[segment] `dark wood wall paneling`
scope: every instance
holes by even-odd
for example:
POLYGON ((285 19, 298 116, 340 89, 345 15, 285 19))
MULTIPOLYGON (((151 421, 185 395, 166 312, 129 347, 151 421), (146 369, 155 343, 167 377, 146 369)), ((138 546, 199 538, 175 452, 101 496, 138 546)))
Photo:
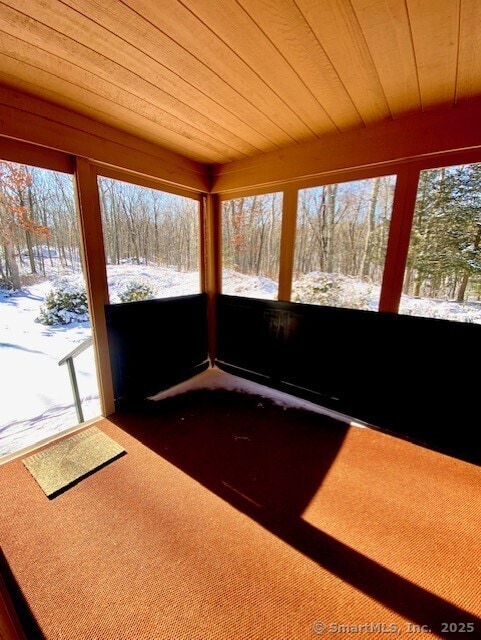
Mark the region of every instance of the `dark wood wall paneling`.
POLYGON ((207 298, 205 293, 183 297, 118 304, 106 305, 106 314, 109 346, 116 408, 128 407, 144 402, 146 398, 190 378, 197 373, 208 367, 207 354, 207 298))
POLYGON ((479 360, 481 348, 481 326, 477 325, 391 314, 272 301, 256 300, 223 295, 218 298, 218 339, 217 364, 223 369, 336 410, 390 432, 427 446, 476 463, 481 463, 480 440, 479 391, 472 365, 479 360))

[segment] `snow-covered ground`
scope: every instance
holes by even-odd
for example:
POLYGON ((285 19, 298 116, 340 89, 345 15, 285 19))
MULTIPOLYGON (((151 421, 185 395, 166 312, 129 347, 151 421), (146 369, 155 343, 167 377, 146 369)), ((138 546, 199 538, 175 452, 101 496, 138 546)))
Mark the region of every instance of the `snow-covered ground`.
MULTIPOLYGON (((46 295, 61 273, 55 264, 48 280, 27 286, 10 297, 0 297, 0 456, 15 452, 76 425, 77 421, 67 367, 58 367, 58 361, 91 335, 90 324, 85 322, 58 326, 48 326, 35 322, 46 295)), ((149 284, 158 298, 198 293, 200 289, 198 272, 180 272, 173 268, 127 264, 108 266, 108 279, 111 302, 120 302, 119 294, 133 281, 149 284)), ((349 301, 354 301, 354 306, 372 310, 377 310, 380 287, 347 277, 337 277, 335 285, 325 293, 326 274, 313 273, 294 283, 292 296, 295 301, 350 306, 349 301)), ((481 324, 481 302, 463 304, 402 296, 401 313, 481 324)), ((75 359, 75 364, 85 420, 99 415, 100 411, 92 347, 75 359)), ((277 283, 263 277, 249 276, 232 271, 223 271, 224 293, 266 299, 277 299, 277 283)), ((79 273, 65 276, 72 282, 79 279, 79 273)))
POLYGON ((241 296, 272 300, 277 299, 278 286, 274 281, 262 276, 253 276, 247 275, 231 270, 223 270, 222 275, 222 290, 224 294, 241 296))
POLYGON ((115 303, 120 302, 119 294, 126 289, 130 282, 139 282, 148 284, 153 289, 155 296, 160 298, 200 293, 200 277, 199 272, 182 272, 172 268, 126 263, 119 265, 107 265, 107 273, 110 302, 115 303))
MULTIPOLYGON (((25 288, 14 295, 0 300, 0 352, 1 356, 0 377, 0 456, 13 452, 75 425, 77 421, 67 367, 58 365, 59 360, 91 335, 90 323, 74 323, 62 326, 46 326, 35 321, 46 294, 51 289, 51 283, 48 281, 25 288)), ((100 414, 93 353, 90 347, 74 360, 85 420, 100 414)))

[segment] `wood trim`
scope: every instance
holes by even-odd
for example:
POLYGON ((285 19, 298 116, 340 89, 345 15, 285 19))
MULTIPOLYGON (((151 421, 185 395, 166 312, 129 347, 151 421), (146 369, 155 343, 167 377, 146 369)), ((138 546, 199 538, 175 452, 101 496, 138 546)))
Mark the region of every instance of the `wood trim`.
POLYGON ((268 188, 276 190, 276 186, 331 173, 330 181, 338 183, 339 179, 335 174, 347 172, 347 179, 353 170, 383 165, 385 170, 389 173, 406 161, 431 158, 430 163, 444 163, 444 156, 457 152, 481 148, 481 129, 478 124, 481 117, 481 105, 462 106, 449 110, 436 111, 408 116, 355 131, 325 136, 319 140, 228 163, 218 166, 213 181, 212 192, 225 194, 243 189, 268 188))
POLYGON ((190 198, 196 200, 201 201, 203 193, 197 191, 175 186, 163 180, 134 173, 126 170, 113 168, 108 166, 97 163, 91 163, 91 170, 98 177, 104 177, 148 188, 166 192, 172 194, 190 198))
POLYGON ((80 156, 116 168, 124 168, 146 176, 164 179, 167 183, 200 191, 208 191, 208 178, 206 166, 153 144, 41 99, 30 96, 5 87, 1 87, 0 98, 0 136, 31 143, 73 155, 80 156))
POLYGON ((214 195, 207 195, 206 200, 204 234, 205 240, 204 245, 205 282, 205 288, 208 298, 208 351, 211 364, 215 363, 216 351, 216 297, 221 291, 221 218, 220 201, 218 197, 214 195))
MULTIPOLYGON (((342 172, 327 172, 321 175, 292 181, 287 181, 287 188, 281 184, 270 185, 254 188, 244 188, 237 190, 217 194, 222 202, 238 198, 283 192, 287 189, 295 189, 297 190, 360 180, 373 178, 383 176, 394 175, 396 172, 396 168, 393 164, 368 167, 353 168, 342 172)), ((397 166, 405 166, 409 161, 405 161, 402 163, 398 163, 397 166)), ((481 159, 481 149, 477 152, 481 159)))
POLYGON ((206 253, 207 249, 206 234, 206 223, 207 196, 205 195, 200 198, 199 205, 199 253, 198 257, 199 267, 199 281, 200 291, 204 293, 207 291, 207 264, 206 253))
POLYGON ((74 159, 70 156, 60 152, 0 136, 0 160, 17 163, 70 174, 74 174, 74 159))
POLYGON ((290 184, 294 187, 299 190, 344 183, 392 175, 397 172, 392 165, 383 165, 374 167, 360 168, 355 168, 345 172, 328 173, 312 178, 303 179, 290 184))
POLYGON ((298 190, 294 188, 292 189, 286 189, 283 193, 282 227, 281 234, 280 261, 278 291, 278 300, 286 301, 290 301, 292 289, 293 268, 295 248, 295 242, 298 200, 298 190))
POLYGON ((82 250, 88 297, 98 381, 99 393, 102 415, 107 416, 114 412, 115 408, 104 305, 109 303, 108 289, 99 197, 95 172, 91 170, 89 162, 83 158, 76 158, 76 191, 78 203, 82 250))
POLYGON ((398 313, 401 297, 415 207, 419 177, 419 169, 412 167, 407 167, 398 173, 396 184, 386 256, 381 293, 379 307, 379 311, 398 313))
POLYGON ((283 192, 283 185, 280 184, 275 186, 269 185, 261 187, 247 188, 240 189, 238 190, 220 194, 221 193, 217 194, 221 202, 229 201, 229 200, 254 196, 271 194, 283 192))
POLYGON ((414 160, 409 163, 412 167, 418 170, 436 169, 444 167, 466 164, 477 163, 481 162, 481 148, 473 148, 459 151, 455 150, 447 153, 439 154, 426 158, 421 158, 414 160))

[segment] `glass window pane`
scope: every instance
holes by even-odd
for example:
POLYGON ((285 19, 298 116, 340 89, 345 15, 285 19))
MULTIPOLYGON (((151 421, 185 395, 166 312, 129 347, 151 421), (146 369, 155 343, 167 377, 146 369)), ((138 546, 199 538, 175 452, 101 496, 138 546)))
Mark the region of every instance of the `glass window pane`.
POLYGON ((222 248, 223 253, 222 290, 223 294, 266 299, 277 299, 280 243, 282 216, 282 192, 234 199, 223 202, 222 209, 222 248))
POLYGON ((403 314, 467 322, 481 323, 481 163, 421 171, 400 310, 403 314))
POLYGON ((323 186, 300 190, 298 201, 295 261, 292 300, 297 302, 371 310, 378 310, 395 184, 395 175, 323 186))
POLYGON ((98 177, 110 302, 119 303, 200 293, 199 256, 199 202, 193 199, 104 177, 98 177))

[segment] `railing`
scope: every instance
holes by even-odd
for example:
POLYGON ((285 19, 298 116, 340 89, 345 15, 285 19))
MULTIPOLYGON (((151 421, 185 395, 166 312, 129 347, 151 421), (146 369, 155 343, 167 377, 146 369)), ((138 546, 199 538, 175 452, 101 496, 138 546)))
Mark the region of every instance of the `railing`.
POLYGON ((92 337, 89 337, 58 362, 59 367, 65 364, 67 364, 74 400, 78 421, 80 423, 84 422, 83 411, 82 412, 81 400, 78 387, 75 369, 73 359, 85 350, 92 345, 92 337))

